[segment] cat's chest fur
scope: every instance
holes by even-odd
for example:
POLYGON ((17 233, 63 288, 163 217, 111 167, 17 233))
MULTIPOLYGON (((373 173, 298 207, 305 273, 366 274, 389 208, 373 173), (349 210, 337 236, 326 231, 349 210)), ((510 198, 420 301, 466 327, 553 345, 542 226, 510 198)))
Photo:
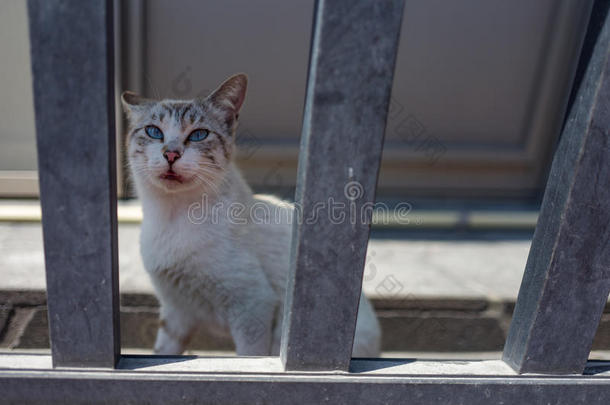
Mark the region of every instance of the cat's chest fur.
POLYGON ((179 307, 186 307, 198 314, 198 318, 207 320, 215 319, 224 324, 226 317, 224 313, 236 300, 230 296, 239 296, 252 293, 253 285, 264 295, 275 295, 269 284, 268 278, 255 251, 255 247, 249 242, 252 224, 238 225, 228 219, 226 211, 221 210, 213 217, 209 217, 203 221, 189 213, 187 208, 171 208, 154 206, 152 201, 147 201, 142 228, 140 244, 144 265, 161 300, 179 307))
MULTIPOLYGON (((182 301, 186 298, 190 302, 195 301, 209 310, 213 309, 215 292, 220 289, 229 288, 240 283, 241 274, 240 269, 234 267, 236 260, 245 253, 236 248, 240 245, 231 236, 231 228, 222 221, 218 223, 195 223, 185 212, 172 217, 152 216, 144 219, 141 236, 141 251, 145 266, 151 277, 158 292, 175 301, 182 301)), ((260 277, 265 278, 261 271, 260 277)))
POLYGON ((227 245, 219 242, 227 239, 228 229, 221 225, 210 225, 194 224, 188 220, 188 214, 184 213, 184 219, 182 215, 170 218, 157 217, 153 215, 143 221, 140 241, 142 257, 147 271, 152 275, 158 275, 165 269, 172 268, 178 271, 197 271, 202 272, 216 264, 226 255, 227 245))

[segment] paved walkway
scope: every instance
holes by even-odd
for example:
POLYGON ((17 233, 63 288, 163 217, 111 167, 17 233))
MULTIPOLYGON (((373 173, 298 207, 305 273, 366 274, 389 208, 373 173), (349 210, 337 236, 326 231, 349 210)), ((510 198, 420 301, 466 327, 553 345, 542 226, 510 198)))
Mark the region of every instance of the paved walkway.
MULTIPOLYGON (((387 356, 393 352, 449 352, 470 353, 497 352, 502 350, 527 258, 530 243, 529 232, 477 232, 429 230, 425 232, 401 230, 376 229, 370 242, 364 276, 364 290, 373 300, 383 332, 382 348, 387 356)), ((0 222, 0 350, 49 348, 41 225, 37 222, 0 222)), ((137 221, 119 224, 119 249, 121 304, 121 341, 126 353, 140 350, 151 351, 157 329, 158 305, 139 255, 139 226, 137 221)), ((219 352, 233 350, 232 343, 219 339, 212 333, 200 330, 188 349, 219 352)), ((610 312, 603 315, 593 349, 602 350, 610 348, 610 312)))
MULTIPOLYGON (((415 226, 398 228, 388 227, 374 228, 368 250, 364 276, 364 290, 373 300, 382 329, 382 348, 386 357, 395 353, 416 352, 420 358, 423 353, 455 353, 457 357, 496 357, 503 347, 527 259, 536 212, 517 213, 499 210, 496 214, 484 211, 467 213, 430 211, 426 213, 416 212, 415 226), (502 231, 492 231, 503 220, 502 231)), ((38 201, 0 201, 0 345, 0 350, 36 350, 49 347, 45 289, 44 258, 38 201)), ((119 252, 121 303, 121 342, 125 352, 150 352, 158 326, 158 306, 139 254, 140 209, 136 202, 122 202, 119 207, 119 252)), ((233 350, 232 343, 218 338, 208 331, 199 331, 189 346, 189 350, 219 353, 233 350)), ((603 316, 593 347, 596 351, 610 349, 610 306, 603 316)))
MULTIPOLYGON (((367 294, 375 298, 436 298, 481 299, 495 301, 514 301, 517 295, 531 240, 518 238, 514 239, 498 238, 435 240, 428 236, 422 241, 415 237, 401 238, 394 232, 391 236, 383 235, 371 240, 368 251, 364 277, 364 289, 367 294)), ((44 290, 45 282, 41 227, 39 223, 0 223, 0 290, 44 290)), ((120 288, 123 293, 152 293, 152 288, 139 256, 139 224, 119 224, 119 235, 120 288)))
MULTIPOLYGON (((369 246, 364 276, 364 291, 373 299, 383 331, 382 346, 386 352, 405 351, 453 351, 464 352, 501 350, 527 256, 530 242, 527 237, 508 238, 506 232, 496 235, 432 231, 427 233, 399 230, 375 230, 369 246)), ((0 327, 0 349, 34 349, 49 347, 46 304, 44 292, 45 280, 41 224, 33 220, 26 222, 0 222, 0 327)), ((158 306, 139 254, 139 224, 135 221, 119 223, 119 249, 122 347, 148 350, 152 347, 157 328, 158 306)), ((193 341, 190 349, 220 351, 232 350, 232 344, 201 330, 193 341)))

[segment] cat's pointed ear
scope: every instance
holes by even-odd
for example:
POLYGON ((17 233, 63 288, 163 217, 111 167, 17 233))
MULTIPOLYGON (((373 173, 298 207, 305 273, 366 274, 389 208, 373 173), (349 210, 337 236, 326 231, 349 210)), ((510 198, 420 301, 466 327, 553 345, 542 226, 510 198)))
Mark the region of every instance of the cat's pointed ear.
POLYGON ((246 94, 248 80, 247 75, 240 73, 230 77, 221 84, 207 99, 218 105, 227 108, 237 116, 244 102, 246 94))
POLYGON ((121 101, 123 109, 128 116, 131 116, 132 114, 140 112, 148 108, 155 103, 155 100, 149 99, 141 96, 133 92, 129 91, 124 91, 121 95, 121 101))

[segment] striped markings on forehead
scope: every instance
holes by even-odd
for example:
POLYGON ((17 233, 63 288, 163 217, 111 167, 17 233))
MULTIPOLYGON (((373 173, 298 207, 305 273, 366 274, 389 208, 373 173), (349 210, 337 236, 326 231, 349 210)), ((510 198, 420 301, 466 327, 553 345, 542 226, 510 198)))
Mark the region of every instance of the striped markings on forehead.
POLYGON ((203 123, 207 120, 214 127, 208 128, 212 130, 228 131, 230 129, 226 121, 226 112, 212 105, 199 104, 187 102, 161 102, 154 108, 151 116, 152 120, 156 120, 163 122, 166 120, 170 120, 179 125, 180 129, 184 131, 188 126, 192 126, 203 123))
POLYGON ((181 102, 169 103, 161 102, 156 110, 159 110, 152 114, 153 121, 157 119, 162 122, 167 118, 167 119, 171 120, 180 125, 181 129, 185 128, 189 125, 193 125, 197 117, 203 118, 203 110, 198 106, 193 103, 181 102))

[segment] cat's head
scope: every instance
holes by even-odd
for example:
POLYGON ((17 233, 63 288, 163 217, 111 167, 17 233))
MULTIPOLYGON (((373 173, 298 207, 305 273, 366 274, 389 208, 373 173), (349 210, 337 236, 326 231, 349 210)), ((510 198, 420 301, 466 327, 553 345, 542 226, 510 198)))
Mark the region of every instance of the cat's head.
POLYGON ((198 188, 204 191, 216 191, 231 160, 239 112, 245 97, 247 85, 247 75, 237 74, 227 79, 220 87, 207 97, 190 100, 156 100, 144 98, 130 92, 123 93, 121 99, 130 124, 127 139, 128 161, 135 181, 141 186, 150 187, 167 192, 176 192, 198 188))

